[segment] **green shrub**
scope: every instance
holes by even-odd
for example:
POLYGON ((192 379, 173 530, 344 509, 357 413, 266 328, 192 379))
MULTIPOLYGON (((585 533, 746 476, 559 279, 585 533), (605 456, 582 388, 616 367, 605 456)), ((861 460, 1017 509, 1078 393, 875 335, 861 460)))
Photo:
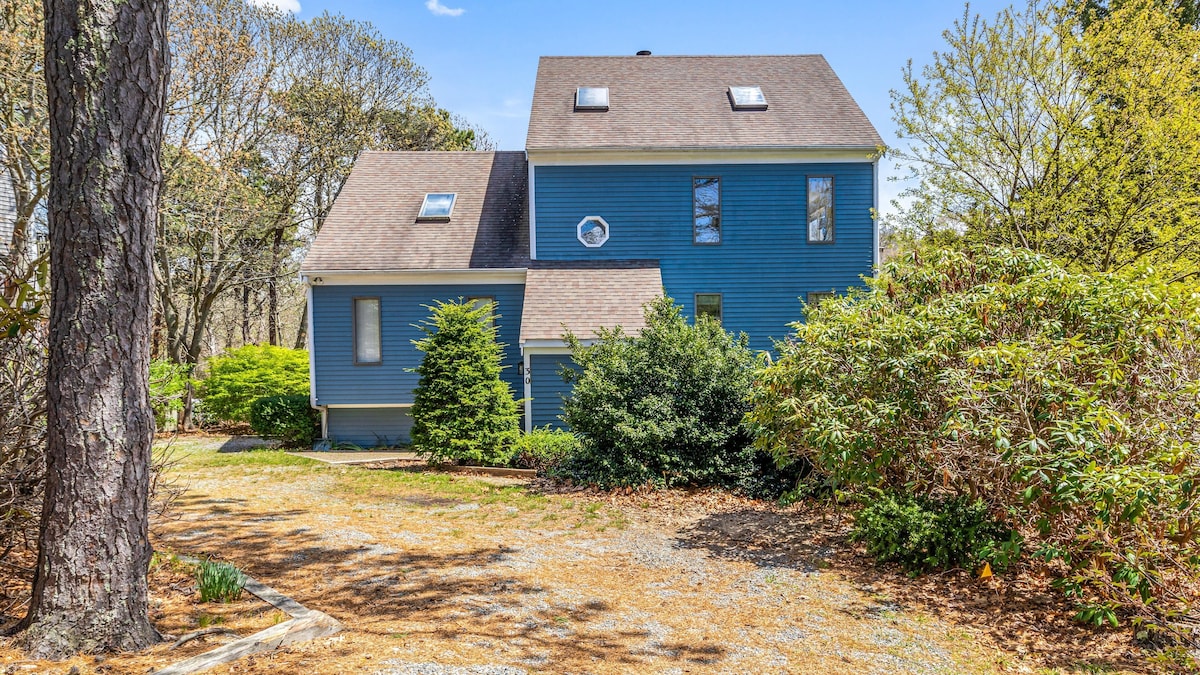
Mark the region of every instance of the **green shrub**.
POLYGON ((426 336, 413 344, 425 355, 416 371, 420 377, 413 396, 411 441, 414 452, 433 461, 454 461, 490 465, 506 465, 515 452, 520 435, 518 406, 509 385, 500 379, 502 354, 494 321, 487 320, 493 315, 494 304, 477 307, 461 300, 457 302, 440 302, 429 308, 433 314, 419 326, 426 336))
POLYGON ((839 491, 866 488, 977 497, 1025 537, 1024 550, 1060 574, 1059 585, 1073 598, 1092 596, 1159 619, 1188 610, 1188 585, 1197 581, 1200 481, 1200 293, 1165 282, 1150 271, 1080 275, 1031 252, 926 250, 886 265, 867 290, 809 308, 806 324, 795 324, 796 338, 780 345, 780 359, 759 374, 750 420, 760 431, 758 446, 784 458, 804 458, 839 491))
POLYGON ((244 574, 232 564, 203 560, 196 567, 196 580, 201 602, 219 602, 226 603, 235 601, 241 596, 246 580, 244 574))
POLYGON ((964 497, 942 500, 892 493, 874 495, 856 516, 852 539, 866 543, 869 554, 882 562, 897 562, 910 574, 959 567, 972 569, 986 561, 999 571, 1004 569, 1020 548, 1014 532, 992 519, 984 503, 964 497))
POLYGON ((312 408, 307 393, 259 398, 252 403, 250 413, 250 424, 255 433, 266 438, 277 438, 281 440, 284 447, 310 447, 319 434, 320 414, 312 408))
POLYGON ((513 465, 518 468, 533 469, 544 475, 553 472, 565 461, 580 450, 580 440, 573 434, 564 430, 545 427, 522 435, 518 443, 518 448, 513 460, 513 465))
POLYGON ((744 337, 725 332, 718 323, 703 316, 690 326, 671 299, 663 298, 645 307, 646 327, 637 337, 624 334, 620 328, 600 331, 596 343, 585 347, 573 336, 567 336, 580 371, 564 373, 575 385, 564 406, 564 419, 582 444, 565 469, 578 479, 608 487, 650 484, 657 486, 690 485, 722 485, 735 488, 758 471, 748 432, 742 421, 757 360, 744 337))
POLYGON ((208 364, 208 376, 201 385, 201 393, 206 414, 215 419, 232 422, 249 422, 251 403, 262 397, 309 393, 309 365, 307 352, 268 345, 247 345, 211 359, 208 364))
POLYGON ((155 360, 150 363, 149 380, 151 403, 155 415, 156 427, 161 430, 172 427, 177 413, 183 410, 183 395, 188 386, 191 367, 168 360, 155 360))

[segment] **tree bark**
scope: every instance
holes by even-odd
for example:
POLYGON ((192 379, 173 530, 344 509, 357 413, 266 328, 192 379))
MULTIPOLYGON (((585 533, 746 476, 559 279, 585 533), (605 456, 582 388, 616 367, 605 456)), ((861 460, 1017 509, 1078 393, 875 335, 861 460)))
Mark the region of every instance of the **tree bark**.
POLYGON ((278 291, 278 280, 281 274, 280 270, 281 264, 281 254, 284 232, 283 228, 276 228, 273 233, 269 274, 267 282, 268 298, 268 341, 271 346, 279 346, 281 342, 281 336, 279 328, 278 291))
POLYGON ((46 68, 51 120, 51 189, 48 203, 51 271, 50 345, 48 371, 48 469, 32 600, 23 641, 36 658, 63 658, 73 654, 143 649, 160 638, 147 617, 147 573, 151 552, 148 534, 148 495, 153 418, 148 391, 154 239, 161 178, 160 152, 168 70, 166 0, 47 0, 46 68))

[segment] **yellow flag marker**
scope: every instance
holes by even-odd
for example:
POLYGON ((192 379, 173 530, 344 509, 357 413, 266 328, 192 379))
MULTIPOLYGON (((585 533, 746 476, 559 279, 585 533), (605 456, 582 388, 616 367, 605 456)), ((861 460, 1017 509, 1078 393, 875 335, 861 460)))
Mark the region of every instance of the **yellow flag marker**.
POLYGON ((991 568, 989 563, 985 561, 984 565, 979 573, 979 578, 984 579, 992 578, 994 576, 991 568))

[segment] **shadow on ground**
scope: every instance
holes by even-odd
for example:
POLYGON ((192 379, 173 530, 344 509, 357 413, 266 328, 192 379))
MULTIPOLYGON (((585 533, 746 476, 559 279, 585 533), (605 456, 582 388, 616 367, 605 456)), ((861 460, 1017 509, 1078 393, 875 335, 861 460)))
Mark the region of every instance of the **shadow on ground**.
POLYGON ((232 436, 216 450, 220 453, 233 453, 261 449, 275 449, 279 447, 279 442, 275 440, 270 440, 255 436, 232 436))
POLYGON ((1071 621, 1073 610, 1060 594, 1054 593, 1047 583, 1020 587, 1015 583, 988 586, 965 570, 910 578, 894 565, 880 565, 858 552, 849 540, 850 518, 844 513, 831 513, 828 509, 784 510, 765 508, 736 508, 708 513, 677 533, 676 546, 703 550, 715 558, 748 562, 766 568, 784 568, 804 572, 827 571, 851 580, 864 594, 864 601, 843 609, 854 618, 915 610, 984 632, 999 645, 1038 655, 1048 667, 1073 672, 1106 672, 1117 669, 1135 672, 1158 672, 1137 654, 1127 634, 1088 627, 1071 621), (1091 655, 1102 642, 1107 647, 1105 656, 1091 655))
MULTIPOLYGON (((627 664, 631 670, 644 665, 643 654, 683 665, 719 664, 727 650, 715 644, 657 643, 648 631, 625 627, 591 629, 598 623, 620 622, 620 609, 601 599, 564 604, 545 588, 521 579, 508 564, 517 550, 509 546, 475 547, 453 552, 396 551, 339 524, 317 530, 310 526, 311 514, 301 510, 255 511, 234 502, 191 495, 181 498, 177 511, 210 514, 205 520, 163 522, 155 531, 160 544, 180 553, 232 561, 252 576, 309 606, 343 621, 355 632, 402 640, 423 636, 462 645, 505 645, 507 659, 526 664, 583 667, 600 660, 610 664, 627 664)), ((353 655, 357 648, 332 644, 327 659, 353 655)), ((440 504, 441 499, 430 497, 427 505, 440 504)))

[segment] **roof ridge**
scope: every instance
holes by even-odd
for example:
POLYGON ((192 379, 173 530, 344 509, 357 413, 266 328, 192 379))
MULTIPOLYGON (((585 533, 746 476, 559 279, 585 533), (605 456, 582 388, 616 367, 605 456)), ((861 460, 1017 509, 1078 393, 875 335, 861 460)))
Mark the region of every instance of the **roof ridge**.
POLYGON ((700 58, 717 59, 772 58, 798 58, 802 57, 809 58, 816 57, 825 58, 823 53, 805 53, 803 54, 676 54, 669 54, 644 56, 630 55, 548 55, 540 56, 539 59, 651 59, 678 58, 683 59, 700 58))

